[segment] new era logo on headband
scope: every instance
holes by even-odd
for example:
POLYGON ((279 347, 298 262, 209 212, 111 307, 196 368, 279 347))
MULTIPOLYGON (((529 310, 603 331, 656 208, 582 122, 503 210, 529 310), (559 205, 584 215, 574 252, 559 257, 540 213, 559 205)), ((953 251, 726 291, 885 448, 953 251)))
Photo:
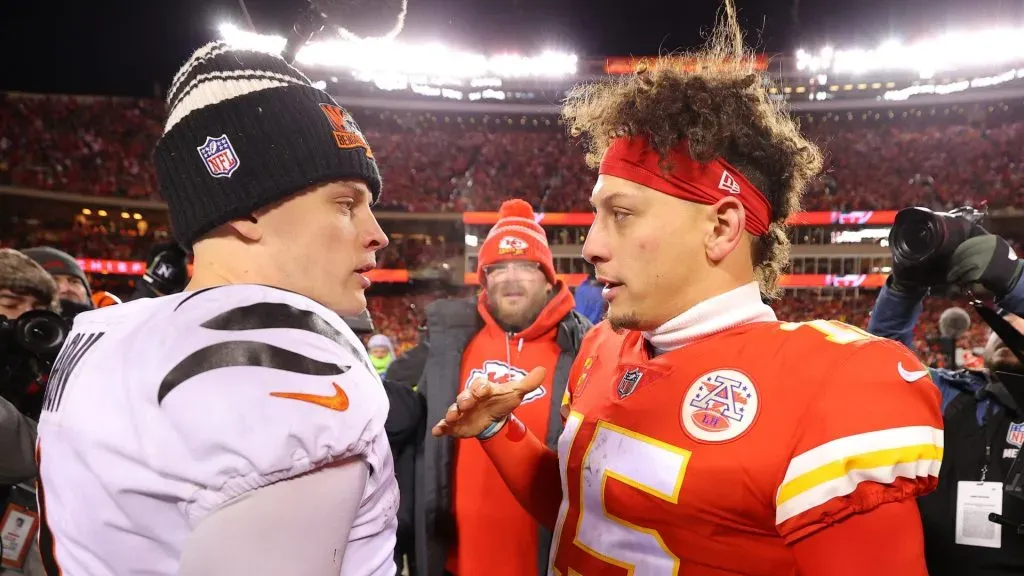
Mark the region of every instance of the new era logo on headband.
POLYGON ((339 106, 323 103, 320 106, 331 125, 336 143, 339 148, 344 149, 363 148, 368 159, 374 159, 373 154, 368 144, 364 138, 354 126, 347 122, 347 113, 339 106))
POLYGON ((230 177, 240 164, 239 159, 226 133, 217 138, 207 137, 205 143, 196 148, 212 177, 230 177))
POLYGON ((723 171, 718 187, 723 190, 733 194, 740 194, 741 190, 739 183, 735 179, 728 171, 723 171))

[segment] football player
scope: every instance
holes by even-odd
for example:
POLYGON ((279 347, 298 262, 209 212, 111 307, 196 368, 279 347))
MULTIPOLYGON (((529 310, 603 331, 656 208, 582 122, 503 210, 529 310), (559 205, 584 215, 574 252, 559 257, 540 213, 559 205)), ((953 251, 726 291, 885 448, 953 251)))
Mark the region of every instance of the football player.
POLYGON ((105 308, 79 316, 50 378, 37 442, 41 548, 47 573, 67 575, 392 575, 398 495, 385 428, 388 405, 383 387, 362 345, 340 316, 363 313, 375 252, 389 243, 370 210, 382 187, 372 151, 348 113, 280 57, 214 43, 197 50, 175 77, 168 95, 168 120, 154 156, 162 194, 168 203, 175 240, 194 253, 194 276, 184 292, 105 308))
POLYGON ((572 371, 563 409, 565 426, 556 452, 547 449, 510 411, 539 382, 541 369, 512 384, 475 380, 434 428, 434 434, 477 438, 521 503, 555 533, 550 573, 560 575, 813 576, 926 575, 920 518, 913 498, 934 488, 943 450, 938 394, 925 369, 905 347, 838 322, 780 323, 761 297, 775 292, 779 269, 788 261, 785 219, 797 209, 799 195, 821 166, 820 152, 800 135, 794 123, 769 97, 766 78, 748 67, 731 0, 726 1, 726 17, 693 67, 663 60, 626 79, 614 79, 576 89, 563 112, 572 131, 587 138, 590 161, 600 172, 592 197, 596 215, 583 251, 603 284, 609 319, 588 334, 572 371))

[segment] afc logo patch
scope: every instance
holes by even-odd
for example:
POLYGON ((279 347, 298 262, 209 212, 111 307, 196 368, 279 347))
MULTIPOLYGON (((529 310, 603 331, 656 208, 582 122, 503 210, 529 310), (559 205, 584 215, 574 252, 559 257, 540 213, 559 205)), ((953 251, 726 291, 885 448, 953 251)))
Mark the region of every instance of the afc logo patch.
POLYGON ((350 117, 341 107, 332 104, 321 103, 320 107, 327 118, 332 128, 332 133, 339 148, 346 149, 362 148, 369 159, 374 159, 373 153, 367 142, 354 123, 349 121, 350 117))
MULTIPOLYGON (((480 377, 486 378, 492 382, 502 384, 523 379, 528 373, 523 370, 501 361, 485 361, 483 367, 474 369, 471 371, 463 385, 463 390, 467 389, 473 380, 480 377)), ((546 388, 542 385, 526 395, 523 399, 522 403, 524 404, 540 398, 546 395, 546 388)))
POLYGON ((197 149, 209 173, 214 177, 230 177, 240 165, 240 161, 226 133, 217 138, 207 137, 205 142, 197 149))
POLYGON ((498 254, 501 256, 524 256, 528 247, 528 243, 524 240, 515 236, 506 236, 500 239, 498 247, 498 254))
POLYGON ((1022 444, 1024 444, 1024 423, 1010 423, 1006 439, 1006 443, 1017 448, 1022 448, 1022 444))
POLYGON ((740 371, 728 369, 722 369, 706 373, 692 383, 683 398, 680 414, 682 428, 695 440, 712 443, 734 440, 746 432, 752 425, 757 417, 759 402, 757 390, 752 380, 740 371))

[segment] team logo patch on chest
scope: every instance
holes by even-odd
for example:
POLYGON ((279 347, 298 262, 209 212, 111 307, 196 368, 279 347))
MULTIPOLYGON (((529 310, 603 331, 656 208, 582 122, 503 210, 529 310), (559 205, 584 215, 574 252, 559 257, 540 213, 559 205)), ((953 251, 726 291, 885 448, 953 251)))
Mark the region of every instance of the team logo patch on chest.
POLYGON ((757 415, 759 404, 759 397, 755 386, 751 379, 741 372, 727 368, 706 373, 691 384, 683 399, 680 416, 682 427, 695 440, 706 442, 723 442, 736 439, 751 427, 757 415))
MULTIPOLYGON (((500 384, 521 380, 528 374, 523 370, 500 361, 485 361, 483 367, 474 369, 471 371, 463 385, 463 390, 467 389, 473 380, 480 377, 486 378, 492 382, 500 384)), ((524 404, 540 398, 546 395, 546 390, 544 385, 542 385, 526 395, 522 402, 524 404)))

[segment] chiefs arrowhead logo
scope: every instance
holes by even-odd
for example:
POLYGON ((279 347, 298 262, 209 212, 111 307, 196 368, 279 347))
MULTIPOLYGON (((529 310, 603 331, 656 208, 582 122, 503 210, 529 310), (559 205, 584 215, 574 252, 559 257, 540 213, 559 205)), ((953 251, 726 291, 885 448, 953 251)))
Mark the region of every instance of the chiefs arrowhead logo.
POLYGON ((515 236, 506 236, 500 239, 498 247, 498 254, 502 256, 520 256, 525 254, 529 246, 527 242, 524 240, 515 236))
MULTIPOLYGON (((463 385, 463 389, 467 388, 473 380, 479 377, 484 377, 491 381, 499 384, 503 384, 519 380, 525 378, 527 372, 500 361, 486 361, 482 368, 473 369, 468 376, 463 385)), ((523 400, 523 404, 527 403, 540 398, 546 395, 546 388, 542 385, 535 390, 527 394, 523 400)))

